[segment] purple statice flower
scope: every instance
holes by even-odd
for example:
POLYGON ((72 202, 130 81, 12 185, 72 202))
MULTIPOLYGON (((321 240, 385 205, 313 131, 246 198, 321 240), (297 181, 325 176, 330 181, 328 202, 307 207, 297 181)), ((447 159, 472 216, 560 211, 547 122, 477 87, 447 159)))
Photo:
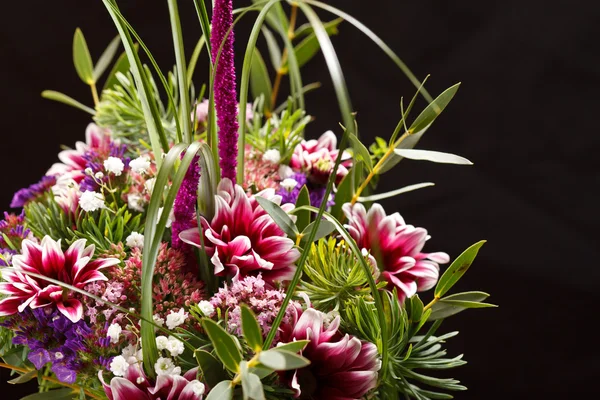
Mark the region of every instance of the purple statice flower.
POLYGON ((21 248, 21 244, 24 239, 31 238, 32 235, 29 229, 25 228, 24 224, 25 216, 23 210, 19 215, 14 214, 4 213, 4 219, 0 221, 0 253, 3 257, 0 257, 0 267, 8 266, 6 261, 10 261, 13 255, 17 254, 16 248, 17 249, 21 248), (10 245, 6 240, 7 238, 10 242, 10 245))
MULTIPOLYGON (((211 306, 221 310, 221 315, 228 311, 227 327, 230 332, 241 336, 242 332, 240 304, 246 304, 254 312, 265 337, 271 328, 272 324, 280 309, 285 297, 283 289, 273 289, 263 280, 261 274, 257 276, 247 276, 220 289, 210 300, 211 306)), ((298 313, 301 308, 298 302, 292 301, 288 306, 283 320, 275 337, 274 346, 278 342, 281 334, 288 335, 293 329, 294 322, 298 317, 298 313)))
POLYGON ((56 181, 56 176, 44 176, 39 182, 30 186, 26 188, 21 189, 15 193, 11 202, 10 207, 13 208, 19 208, 23 207, 30 202, 36 199, 43 194, 49 191, 51 187, 55 185, 56 181))
POLYGON ((229 30, 233 24, 232 0, 215 0, 213 10, 211 40, 213 63, 216 63, 216 69, 214 86, 215 106, 217 112, 219 132, 219 141, 218 145, 220 161, 221 172, 222 178, 230 178, 234 183, 236 178, 238 126, 237 117, 236 78, 234 60, 234 38, 233 29, 229 30))
MULTIPOLYGON (((282 197, 282 204, 291 203, 296 204, 300 192, 303 186, 306 185, 309 191, 310 202, 313 207, 320 207, 326 192, 326 185, 316 185, 310 182, 305 174, 301 172, 295 172, 287 179, 293 179, 296 183, 295 187, 291 188, 285 187, 282 184, 276 193, 282 197)), ((334 204, 332 196, 331 195, 327 205, 329 208, 334 204)))

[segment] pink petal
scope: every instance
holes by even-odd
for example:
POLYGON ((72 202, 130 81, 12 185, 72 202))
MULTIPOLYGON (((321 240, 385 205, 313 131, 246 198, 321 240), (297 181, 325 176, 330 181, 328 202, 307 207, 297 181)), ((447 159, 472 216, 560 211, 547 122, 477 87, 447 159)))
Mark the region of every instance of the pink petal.
POLYGON ((65 257, 60 245, 60 241, 55 241, 48 236, 45 236, 42 241, 42 275, 50 277, 56 277, 59 272, 63 270, 65 263, 65 257))
POLYGON ((83 307, 80 301, 75 299, 68 299, 66 300, 57 302, 57 307, 59 311, 74 323, 78 322, 82 318, 83 314, 83 307))
POLYGON ((179 238, 184 242, 188 244, 192 245, 196 247, 201 248, 201 242, 200 237, 199 228, 193 228, 183 231, 179 234, 179 238))
POLYGON ((126 379, 118 377, 116 377, 111 380, 110 384, 110 388, 112 393, 113 400, 137 400, 152 399, 147 393, 145 393, 135 386, 133 383, 126 379))

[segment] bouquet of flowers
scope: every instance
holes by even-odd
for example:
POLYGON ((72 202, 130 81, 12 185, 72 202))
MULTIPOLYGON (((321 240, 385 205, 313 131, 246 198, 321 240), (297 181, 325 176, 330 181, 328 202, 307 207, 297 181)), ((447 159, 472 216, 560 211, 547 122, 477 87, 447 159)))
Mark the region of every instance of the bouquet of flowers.
POLYGON ((451 293, 451 289, 471 265, 484 241, 474 244, 451 263, 448 253, 430 251, 428 230, 408 224, 398 213, 388 214, 377 201, 432 185, 427 182, 376 195, 376 182, 404 158, 467 165, 470 161, 455 155, 413 148, 458 91, 456 84, 433 99, 388 46, 352 16, 317 0, 255 1, 248 7, 233 10, 232 0, 216 0, 210 8, 201 0, 194 0, 203 34, 189 60, 185 55, 176 0, 168 0, 176 63, 173 71, 165 75, 114 0, 102 0, 120 33, 94 64, 81 31, 74 32, 73 55, 77 74, 92 89, 93 109, 63 94, 47 90, 42 96, 72 105, 92 115, 84 140, 58 153, 58 161, 39 182, 15 193, 11 206, 17 213, 5 213, 0 225, 0 354, 2 367, 14 370, 13 384, 37 379, 40 392, 29 399, 308 399, 449 399, 452 391, 466 389, 455 379, 439 377, 437 371, 464 365, 462 356, 448 357, 443 343, 458 333, 438 334, 442 320, 466 309, 489 307, 484 292, 451 293), (342 22, 355 26, 371 38, 408 76, 418 89, 411 102, 401 102, 400 121, 388 140, 380 138, 368 148, 362 143, 340 65, 330 38, 342 22), (304 85, 300 70, 321 49, 339 101, 341 127, 312 140, 304 137, 312 118, 306 114, 304 95, 320 85, 304 85), (257 16, 246 47, 238 93, 233 49, 235 22, 247 15, 257 16), (205 47, 211 69, 206 84, 198 88, 191 82, 195 67, 205 47), (256 45, 260 35, 265 37, 275 79, 256 45), (421 94, 430 104, 414 117, 413 106, 421 94), (282 85, 289 78, 289 96, 277 105, 282 85), (323 23, 315 8, 338 16, 323 23), (113 64, 121 43, 125 51, 113 64), (451 264, 441 274, 439 265, 451 264))

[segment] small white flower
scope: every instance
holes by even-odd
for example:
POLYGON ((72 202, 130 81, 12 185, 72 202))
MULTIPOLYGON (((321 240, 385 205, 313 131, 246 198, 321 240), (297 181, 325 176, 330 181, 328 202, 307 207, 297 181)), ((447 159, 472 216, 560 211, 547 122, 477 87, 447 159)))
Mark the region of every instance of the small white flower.
MULTIPOLYGON (((174 218, 173 213, 173 211, 172 210, 168 218, 167 219, 165 227, 167 228, 171 228, 172 224, 172 219, 174 218)), ((159 221, 162 215, 164 208, 165 207, 160 207, 158 211, 157 217, 157 221, 159 221)))
POLYGON ((169 351, 171 356, 174 357, 181 355, 184 351, 184 346, 183 342, 179 340, 172 336, 171 335, 168 339, 166 350, 168 350, 169 351))
POLYGON ((156 363, 154 367, 156 372, 158 376, 163 375, 181 375, 181 368, 175 366, 173 362, 170 358, 166 358, 160 357, 156 363))
POLYGON ((168 348, 169 340, 166 336, 158 336, 157 338, 156 336, 156 341, 157 349, 160 350, 165 350, 168 348))
POLYGON ((92 169, 88 167, 88 168, 85 169, 85 173, 86 175, 93 176, 94 174, 93 170, 92 169))
POLYGON ((107 337, 111 338, 110 342, 114 344, 118 343, 120 334, 121 334, 122 330, 121 326, 118 324, 111 324, 108 329, 107 332, 107 337))
POLYGON ((126 245, 131 248, 137 247, 138 248, 143 249, 144 243, 144 235, 137 232, 132 232, 126 239, 126 245))
POLYGON ((148 193, 152 193, 156 180, 156 178, 152 178, 147 180, 146 181, 144 184, 145 188, 148 193))
POLYGON ((161 327, 164 325, 165 321, 160 315, 156 314, 154 314, 153 317, 154 323, 161 327))
POLYGON ((182 308, 176 313, 171 310, 166 319, 166 324, 168 328, 168 329, 172 330, 177 327, 183 324, 188 317, 189 314, 182 308))
POLYGON ((54 356, 56 360, 60 360, 64 358, 64 354, 61 352, 58 351, 54 353, 54 356))
POLYGON ((276 149, 268 149, 263 155, 262 160, 273 164, 279 164, 281 157, 280 152, 276 149))
POLYGON ((294 189, 295 189, 298 183, 295 179, 291 178, 287 178, 283 180, 280 185, 289 192, 290 192, 294 189))
POLYGON ((201 382, 197 380, 193 380, 187 385, 191 385, 191 388, 193 392, 196 396, 202 396, 205 392, 205 385, 201 383, 201 382))
POLYGON ((139 385, 140 385, 146 380, 142 377, 140 376, 136 379, 136 383, 139 385))
POLYGON ((122 173, 124 168, 124 164, 122 160, 116 157, 108 157, 108 159, 104 161, 103 165, 105 169, 109 172, 115 174, 113 175, 120 176, 122 173))
POLYGON ((144 212, 144 207, 142 206, 143 200, 142 196, 134 194, 130 194, 127 198, 129 208, 135 211, 142 212, 144 212))
POLYGON ((129 165, 132 171, 139 174, 147 173, 150 167, 150 161, 147 157, 143 156, 141 156, 131 161, 129 165))
POLYGON ((105 208, 104 197, 99 193, 91 191, 85 191, 81 196, 79 200, 79 204, 82 209, 87 212, 91 212, 95 211, 99 209, 105 208))
POLYGON ((117 356, 115 357, 114 357, 111 363, 109 368, 112 373, 116 376, 125 376, 126 373, 130 365, 127 361, 123 356, 117 356))
POLYGON ((210 317, 214 314, 215 310, 214 306, 208 301, 204 300, 203 300, 198 303, 198 307, 199 309, 205 317, 210 317))
POLYGON ((280 165, 279 169, 278 170, 278 175, 283 179, 285 179, 291 177, 294 173, 294 172, 291 167, 290 167, 286 165, 280 165))
POLYGON ((122 356, 126 359, 130 358, 131 357, 135 357, 136 351, 137 353, 137 348, 133 345, 130 344, 122 350, 122 356))
POLYGON ((100 180, 104 178, 104 174, 102 172, 98 172, 94 175, 97 180, 100 180))

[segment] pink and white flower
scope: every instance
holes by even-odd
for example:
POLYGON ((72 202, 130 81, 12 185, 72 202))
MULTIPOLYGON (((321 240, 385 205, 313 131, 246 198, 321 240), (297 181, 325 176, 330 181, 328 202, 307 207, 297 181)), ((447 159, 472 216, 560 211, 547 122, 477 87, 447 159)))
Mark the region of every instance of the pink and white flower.
MULTIPOLYGON (((205 248, 215 267, 214 271, 217 276, 232 276, 235 281, 244 276, 261 273, 266 281, 281 281, 291 279, 295 270, 295 263, 300 254, 293 241, 287 237, 274 221, 258 203, 255 197, 260 196, 280 205, 282 196, 275 195, 274 189, 266 189, 254 195, 248 196, 240 185, 235 185, 228 179, 223 179, 219 184, 218 193, 215 197, 216 203, 215 215, 210 223, 204 218, 200 219, 204 236, 205 248)), ((180 239, 201 249, 200 233, 198 227, 181 232, 180 239)), ((294 205, 283 205, 283 209, 287 211, 294 205)))
POLYGON ((449 263, 449 255, 443 252, 427 253, 421 252, 426 242, 430 237, 424 228, 417 228, 412 225, 407 225, 398 212, 387 216, 382 206, 378 204, 374 204, 367 213, 363 205, 358 203, 353 205, 346 203, 342 208, 345 215, 348 219, 348 224, 346 228, 361 249, 366 249, 374 259, 381 273, 379 278, 388 282, 388 288, 397 287, 399 299, 403 301, 406 297, 411 297, 417 292, 425 291, 434 287, 439 277, 439 264, 449 263))
POLYGON ((140 364, 133 364, 128 367, 124 377, 115 377, 111 379, 110 384, 105 383, 102 371, 99 372, 98 376, 103 386, 105 392, 109 400, 172 400, 201 400, 205 391, 205 385, 196 379, 198 368, 186 372, 184 376, 168 374, 164 374, 157 376, 155 384, 153 386, 142 370, 140 364))
POLYGON ((337 317, 326 327, 327 315, 320 311, 310 308, 302 313, 294 328, 288 341, 299 340, 310 340, 301 354, 312 362, 308 367, 294 371, 291 381, 291 387, 296 393, 296 397, 303 399, 328 400, 341 400, 360 399, 377 386, 378 372, 381 366, 376 346, 369 342, 362 342, 357 338, 347 334, 343 335, 339 332, 340 318, 337 317))
MULTIPOLYGON (((321 184, 326 183, 333 170, 334 165, 339 153, 337 146, 337 139, 335 135, 332 131, 327 131, 317 140, 304 140, 299 144, 296 147, 290 161, 290 166, 294 169, 305 172, 314 183, 321 184)), ((348 173, 348 169, 351 165, 351 155, 345 151, 342 156, 342 161, 336 173, 338 182, 348 173)))
POLYGON ((99 270, 118 264, 118 259, 111 258, 91 260, 95 250, 94 245, 85 246, 87 240, 83 239, 75 241, 66 252, 62 251, 60 243, 46 235, 40 245, 28 239, 22 242, 22 254, 14 256, 12 260, 13 268, 2 269, 2 276, 6 282, 0 283, 0 293, 9 296, 0 301, 0 316, 5 316, 24 311, 28 307, 33 309, 56 304, 58 310, 73 322, 78 322, 83 316, 83 307, 81 302, 75 298, 66 289, 42 279, 30 276, 26 272, 34 273, 63 282, 81 289, 91 282, 108 280, 99 270))

